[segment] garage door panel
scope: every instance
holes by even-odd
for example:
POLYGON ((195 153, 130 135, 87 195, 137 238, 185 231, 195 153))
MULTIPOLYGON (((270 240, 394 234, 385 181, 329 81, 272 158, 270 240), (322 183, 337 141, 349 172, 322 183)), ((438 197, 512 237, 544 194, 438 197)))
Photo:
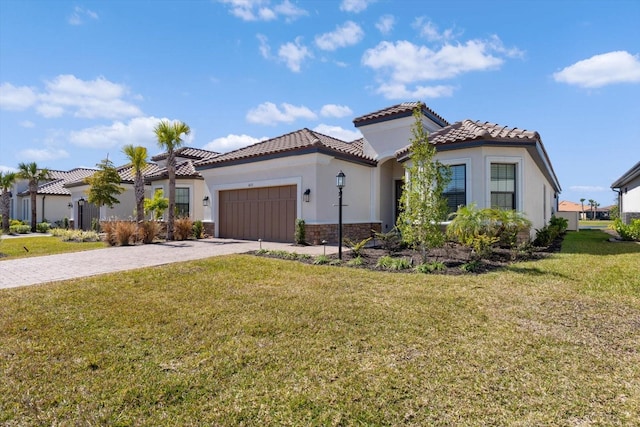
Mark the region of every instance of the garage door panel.
POLYGON ((297 204, 297 186, 268 187, 222 191, 219 194, 219 237, 255 240, 260 239, 285 242, 292 242, 294 234, 297 204))

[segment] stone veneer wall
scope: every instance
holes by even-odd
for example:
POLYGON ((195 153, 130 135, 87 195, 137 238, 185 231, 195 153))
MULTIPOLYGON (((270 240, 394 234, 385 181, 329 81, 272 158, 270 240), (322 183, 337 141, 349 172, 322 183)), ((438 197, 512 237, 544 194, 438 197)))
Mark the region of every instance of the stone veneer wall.
MULTIPOLYGON (((322 240, 326 240, 330 244, 337 244, 339 236, 338 224, 323 224, 315 225, 305 224, 305 236, 308 243, 315 245, 321 244, 322 240)), ((357 223, 355 224, 343 224, 343 238, 347 238, 357 242, 373 236, 373 229, 377 232, 381 232, 381 223, 357 223)))
POLYGON ((203 221, 203 225, 204 233, 209 236, 212 237, 215 235, 215 223, 213 222, 203 221))
POLYGON ((640 212, 626 212, 622 213, 621 218, 624 224, 629 225, 633 219, 640 219, 640 212))

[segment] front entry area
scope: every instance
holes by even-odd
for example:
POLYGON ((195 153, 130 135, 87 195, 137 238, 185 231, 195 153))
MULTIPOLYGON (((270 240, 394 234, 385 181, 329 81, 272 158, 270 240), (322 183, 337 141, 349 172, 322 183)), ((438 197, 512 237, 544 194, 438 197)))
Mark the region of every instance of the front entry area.
POLYGON ((266 241, 283 242, 294 242, 297 200, 297 189, 296 185, 219 191, 219 237, 249 240, 255 240, 262 239, 266 241))

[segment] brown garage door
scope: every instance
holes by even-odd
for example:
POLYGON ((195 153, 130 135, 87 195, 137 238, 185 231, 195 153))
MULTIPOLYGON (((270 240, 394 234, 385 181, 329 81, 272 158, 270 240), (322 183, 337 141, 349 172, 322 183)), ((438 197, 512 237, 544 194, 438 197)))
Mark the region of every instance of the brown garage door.
POLYGON ((266 241, 293 242, 295 229, 297 193, 295 184, 290 186, 284 186, 221 191, 219 195, 219 236, 223 238, 232 238, 250 240, 262 239, 266 241))

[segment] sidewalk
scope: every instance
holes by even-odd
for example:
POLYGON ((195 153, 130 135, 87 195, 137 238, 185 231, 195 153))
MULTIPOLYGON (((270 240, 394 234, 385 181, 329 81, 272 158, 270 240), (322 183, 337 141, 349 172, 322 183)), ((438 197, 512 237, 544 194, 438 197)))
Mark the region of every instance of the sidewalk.
MULTIPOLYGON (((0 289, 10 288, 73 279, 101 274, 206 258, 223 255, 243 253, 259 249, 282 250, 315 256, 323 254, 324 246, 298 246, 288 243, 262 242, 211 238, 210 239, 179 241, 142 245, 111 247, 87 251, 0 261, 0 289)), ((337 246, 326 246, 326 254, 337 253, 337 246)))

